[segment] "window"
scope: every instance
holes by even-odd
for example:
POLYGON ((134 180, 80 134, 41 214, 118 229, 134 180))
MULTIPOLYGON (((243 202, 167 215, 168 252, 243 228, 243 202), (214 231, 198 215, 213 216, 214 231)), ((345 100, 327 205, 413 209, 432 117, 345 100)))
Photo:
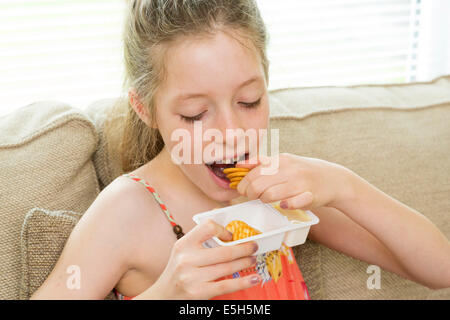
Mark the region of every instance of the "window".
POLYGON ((268 53, 271 64, 271 88, 334 85, 344 85, 372 83, 398 83, 430 80, 438 76, 450 73, 450 23, 448 17, 450 13, 450 2, 445 0, 320 0, 316 1, 302 0, 284 0, 280 1, 258 0, 260 9, 270 34, 270 42, 268 53))
MULTIPOLYGON (((303 0, 256 0, 269 31, 270 89, 289 87, 425 81, 450 72, 450 18, 450 0, 303 0)), ((122 94, 123 73, 121 43, 121 33, 125 0, 0 0, 0 116, 26 104, 41 100, 58 100, 82 109, 97 99, 115 97, 122 94)))
POLYGON ((116 97, 121 93, 123 74, 121 44, 122 23, 125 0, 14 0, 8 1, 0 0, 0 88, 0 115, 19 107, 40 100, 56 100, 65 102, 82 109, 97 99, 116 97))
POLYGON ((379 1, 357 0, 345 0, 335 1, 331 0, 311 1, 286 0, 277 2, 276 8, 273 1, 265 0, 259 2, 270 34, 269 56, 272 63, 271 75, 274 87, 312 86, 385 82, 406 82, 414 79, 415 53, 417 46, 417 33, 419 17, 419 6, 416 2, 408 0, 391 0, 379 1))

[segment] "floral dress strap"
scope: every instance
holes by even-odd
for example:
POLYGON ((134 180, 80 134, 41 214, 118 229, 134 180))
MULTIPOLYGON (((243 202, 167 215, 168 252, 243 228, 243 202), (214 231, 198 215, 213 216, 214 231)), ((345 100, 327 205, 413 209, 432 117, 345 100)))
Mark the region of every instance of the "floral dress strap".
POLYGON ((176 222, 172 215, 171 215, 162 201, 160 197, 153 187, 152 187, 143 179, 131 173, 127 173, 122 175, 122 176, 127 177, 144 185, 147 190, 151 193, 163 212, 166 216, 173 228, 173 230, 178 239, 185 235, 184 234, 180 225, 176 223, 176 222))

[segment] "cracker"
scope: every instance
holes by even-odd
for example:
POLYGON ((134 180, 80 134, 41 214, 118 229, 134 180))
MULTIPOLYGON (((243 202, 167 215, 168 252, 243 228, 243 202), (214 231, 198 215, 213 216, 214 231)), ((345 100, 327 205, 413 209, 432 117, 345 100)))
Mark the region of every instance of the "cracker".
POLYGON ((238 185, 240 181, 233 181, 235 182, 231 182, 229 185, 229 187, 233 189, 237 189, 237 185, 238 185))
POLYGON ((239 220, 234 220, 227 224, 225 228, 232 233, 233 237, 233 241, 234 241, 246 238, 252 236, 257 235, 262 233, 257 229, 253 228, 243 221, 239 220))
POLYGON ((230 168, 227 168, 223 169, 223 172, 226 174, 237 172, 247 172, 250 170, 247 168, 239 168, 234 167, 230 168))
POLYGON ((236 177, 244 177, 249 173, 247 172, 235 172, 228 174, 225 176, 229 179, 236 177))

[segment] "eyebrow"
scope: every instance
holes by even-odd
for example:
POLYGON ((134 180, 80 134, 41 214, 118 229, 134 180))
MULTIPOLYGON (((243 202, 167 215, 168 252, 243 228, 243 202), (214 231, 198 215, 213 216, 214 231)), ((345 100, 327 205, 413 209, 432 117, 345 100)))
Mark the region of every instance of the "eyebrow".
MULTIPOLYGON (((179 102, 180 101, 198 98, 205 97, 208 95, 201 93, 190 93, 186 94, 181 94, 177 96, 174 100, 179 102)), ((245 81, 238 86, 237 89, 241 89, 241 88, 246 86, 256 81, 261 81, 264 79, 260 76, 255 76, 245 81)))

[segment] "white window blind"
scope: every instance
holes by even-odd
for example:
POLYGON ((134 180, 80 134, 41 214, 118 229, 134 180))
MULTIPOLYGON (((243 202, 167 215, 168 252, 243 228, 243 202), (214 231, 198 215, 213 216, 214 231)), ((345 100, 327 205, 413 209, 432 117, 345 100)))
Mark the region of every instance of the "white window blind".
POLYGON ((125 0, 14 0, 8 1, 0 0, 0 89, 0 112, 5 113, 13 109, 38 100, 57 100, 69 103, 75 107, 84 108, 94 100, 119 96, 121 92, 123 75, 121 41, 123 15, 125 4, 125 0))
MULTIPOLYGON (((449 28, 450 0, 257 0, 262 16, 266 23, 270 37, 268 51, 270 62, 270 89, 289 87, 404 82, 429 79, 450 72, 449 28)), ((60 100, 82 109, 97 99, 115 97, 122 94, 123 73, 121 43, 122 23, 126 0, 0 0, 0 116, 26 104, 41 100, 60 100)))
POLYGON ((258 2, 270 34, 269 57, 271 61, 271 79, 273 87, 314 86, 390 82, 406 82, 414 80, 417 60, 417 41, 420 13, 420 2, 415 0, 322 0, 318 1, 302 0, 286 0, 280 1, 262 0, 258 2))

